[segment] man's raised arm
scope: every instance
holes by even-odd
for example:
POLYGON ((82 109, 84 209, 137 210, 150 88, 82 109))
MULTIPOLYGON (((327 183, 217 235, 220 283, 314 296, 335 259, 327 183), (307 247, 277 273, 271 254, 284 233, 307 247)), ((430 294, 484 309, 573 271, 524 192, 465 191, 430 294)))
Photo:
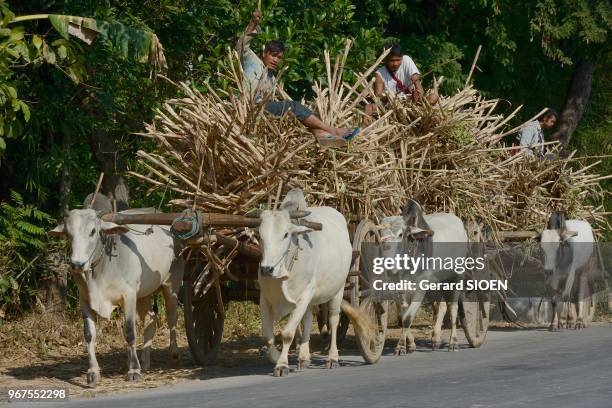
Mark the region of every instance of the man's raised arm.
POLYGON ((236 49, 240 57, 242 58, 246 52, 250 51, 250 42, 258 33, 258 25, 262 14, 260 10, 255 10, 253 13, 252 18, 247 27, 244 34, 239 38, 236 45, 236 49))

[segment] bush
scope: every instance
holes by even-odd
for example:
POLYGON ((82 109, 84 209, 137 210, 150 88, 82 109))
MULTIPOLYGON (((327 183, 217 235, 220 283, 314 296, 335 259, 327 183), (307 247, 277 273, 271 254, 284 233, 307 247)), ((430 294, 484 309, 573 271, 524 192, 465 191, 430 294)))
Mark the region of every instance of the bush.
POLYGON ((45 227, 54 221, 51 216, 32 205, 24 203, 22 196, 15 191, 11 191, 11 200, 0 203, 0 310, 17 311, 28 304, 36 294, 37 288, 36 281, 41 275, 40 266, 47 249, 47 245, 45 237, 45 227))

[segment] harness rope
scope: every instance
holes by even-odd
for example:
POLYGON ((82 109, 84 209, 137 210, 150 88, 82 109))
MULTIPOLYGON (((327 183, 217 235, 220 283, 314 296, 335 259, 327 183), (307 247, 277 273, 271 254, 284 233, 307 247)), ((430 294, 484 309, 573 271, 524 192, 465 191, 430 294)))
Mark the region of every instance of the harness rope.
POLYGON ((186 210, 178 217, 173 221, 170 229, 172 234, 176 239, 183 240, 187 240, 195 236, 199 233, 200 225, 199 213, 186 210), (175 228, 177 222, 187 222, 191 223, 191 230, 184 232, 177 231, 175 228))

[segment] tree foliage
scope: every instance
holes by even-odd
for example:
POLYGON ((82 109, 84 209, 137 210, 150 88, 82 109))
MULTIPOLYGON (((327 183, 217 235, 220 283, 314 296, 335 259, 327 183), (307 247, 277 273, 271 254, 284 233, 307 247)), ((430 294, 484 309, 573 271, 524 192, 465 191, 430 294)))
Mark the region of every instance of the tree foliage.
POLYGON ((11 191, 11 201, 4 201, 0 205, 0 304, 14 306, 20 303, 19 289, 23 287, 28 294, 28 289, 37 287, 35 280, 36 274, 36 267, 31 267, 44 253, 47 247, 45 227, 48 227, 53 220, 51 216, 30 204, 25 204, 21 195, 15 191, 11 191))

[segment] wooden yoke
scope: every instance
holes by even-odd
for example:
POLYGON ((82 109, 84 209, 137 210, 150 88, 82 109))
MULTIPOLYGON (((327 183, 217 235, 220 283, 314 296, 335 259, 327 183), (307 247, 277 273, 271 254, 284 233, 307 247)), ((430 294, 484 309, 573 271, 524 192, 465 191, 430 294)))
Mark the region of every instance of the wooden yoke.
MULTIPOLYGON (((102 220, 115 223, 120 225, 129 224, 168 225, 172 225, 175 219, 185 214, 183 213, 161 213, 139 214, 131 214, 111 213, 102 216, 102 220)), ((200 221, 200 226, 205 227, 257 227, 260 223, 260 219, 238 215, 213 213, 198 213, 200 221)), ((174 229, 180 232, 189 231, 192 227, 191 223, 187 221, 174 222, 174 229)), ((300 219, 298 223, 314 230, 322 230, 322 224, 320 223, 300 219)))
MULTIPOLYGON (((188 221, 175 221, 177 218, 185 215, 185 213, 163 213, 131 214, 111 213, 106 214, 101 217, 103 221, 112 222, 120 225, 129 224, 162 225, 173 225, 173 229, 179 232, 187 232, 192 230, 192 223, 188 221)), ((198 213, 199 222, 201 227, 257 227, 261 222, 259 218, 241 216, 215 213, 198 213)), ((258 246, 237 240, 217 232, 212 232, 205 237, 206 242, 217 242, 229 248, 236 248, 240 253, 249 257, 257 259, 261 258, 261 250, 258 246)), ((314 230, 322 230, 322 224, 301 219, 298 219, 298 223, 314 230)))

